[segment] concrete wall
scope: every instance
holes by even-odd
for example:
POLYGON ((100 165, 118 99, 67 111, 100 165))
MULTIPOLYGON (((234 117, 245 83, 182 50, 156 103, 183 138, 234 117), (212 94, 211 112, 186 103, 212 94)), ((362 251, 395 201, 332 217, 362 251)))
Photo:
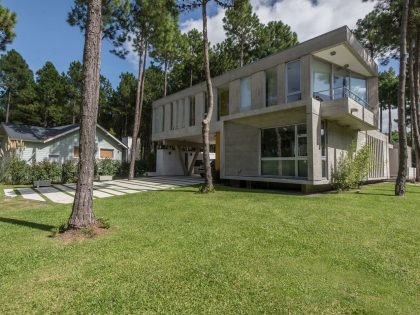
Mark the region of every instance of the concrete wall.
POLYGON ((260 146, 260 132, 259 128, 255 127, 228 122, 224 123, 224 147, 222 165, 222 170, 226 176, 259 176, 259 166, 260 154, 259 150, 260 146))

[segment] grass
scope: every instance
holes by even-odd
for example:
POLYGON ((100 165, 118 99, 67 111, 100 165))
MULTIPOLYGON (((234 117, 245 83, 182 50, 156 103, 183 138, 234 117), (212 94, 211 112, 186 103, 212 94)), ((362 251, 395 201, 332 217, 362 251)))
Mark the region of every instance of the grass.
POLYGON ((111 224, 109 232, 97 238, 71 242, 62 242, 49 236, 51 227, 64 223, 70 212, 70 206, 50 204, 29 209, 19 205, 22 200, 16 199, 14 207, 4 207, 5 202, 0 195, 0 314, 45 313, 83 314, 87 313, 206 314, 280 314, 284 313, 343 314, 417 314, 420 306, 420 186, 409 185, 407 196, 402 198, 393 197, 393 184, 378 184, 365 187, 360 194, 354 193, 311 195, 292 195, 218 187, 215 194, 204 195, 195 193, 196 188, 182 188, 170 191, 159 191, 95 200, 96 216, 108 218, 111 224))

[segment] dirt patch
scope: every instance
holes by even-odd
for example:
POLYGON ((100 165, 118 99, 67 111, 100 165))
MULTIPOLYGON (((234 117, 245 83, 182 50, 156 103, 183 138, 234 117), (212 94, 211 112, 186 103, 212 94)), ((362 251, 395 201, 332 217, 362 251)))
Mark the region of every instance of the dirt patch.
POLYGON ((110 228, 105 228, 98 226, 92 226, 90 227, 83 228, 77 229, 70 229, 57 233, 52 233, 51 237, 66 243, 88 239, 96 238, 101 236, 110 232, 110 228))

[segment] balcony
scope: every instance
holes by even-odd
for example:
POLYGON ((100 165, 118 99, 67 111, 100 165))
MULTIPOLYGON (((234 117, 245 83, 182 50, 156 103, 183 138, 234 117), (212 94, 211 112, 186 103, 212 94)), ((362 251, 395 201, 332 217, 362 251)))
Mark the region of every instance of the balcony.
POLYGON ((377 129, 374 115, 368 108, 368 103, 357 95, 346 88, 340 88, 331 90, 314 93, 314 98, 321 102, 321 117, 328 120, 333 121, 340 125, 344 126, 351 129, 362 130, 373 130, 377 129), (333 97, 329 96, 333 94, 333 97))
POLYGON ((366 108, 368 108, 368 103, 362 98, 357 95, 346 87, 338 87, 340 88, 335 88, 331 90, 330 89, 318 92, 313 92, 313 97, 321 102, 322 102, 347 98, 351 99, 366 108))

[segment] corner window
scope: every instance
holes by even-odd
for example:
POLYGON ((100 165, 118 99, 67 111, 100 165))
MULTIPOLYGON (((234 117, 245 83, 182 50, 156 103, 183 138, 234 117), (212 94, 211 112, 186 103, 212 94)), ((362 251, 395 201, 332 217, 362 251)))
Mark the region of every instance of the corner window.
POLYGON ((220 117, 224 116, 229 115, 229 88, 221 88, 219 89, 218 90, 218 105, 217 120, 220 120, 220 117))
POLYGON ((290 177, 307 178, 308 174, 307 159, 307 144, 306 125, 293 125, 281 127, 265 129, 261 130, 261 175, 285 177, 290 177))
POLYGON ((277 105, 277 68, 273 68, 266 71, 266 107, 270 106, 277 105))
POLYGON ((300 60, 290 62, 286 64, 287 71, 286 75, 287 79, 286 78, 287 86, 287 102, 291 102, 301 100, 301 91, 300 64, 300 60))
POLYGON ((190 96, 189 99, 189 126, 194 126, 195 124, 195 98, 194 96, 190 96))
POLYGON ((240 80, 240 112, 245 112, 250 110, 252 101, 251 96, 251 79, 252 78, 248 77, 240 80))
POLYGON ((313 66, 313 97, 320 101, 326 101, 331 99, 331 64, 320 61, 321 60, 314 59, 313 66))

